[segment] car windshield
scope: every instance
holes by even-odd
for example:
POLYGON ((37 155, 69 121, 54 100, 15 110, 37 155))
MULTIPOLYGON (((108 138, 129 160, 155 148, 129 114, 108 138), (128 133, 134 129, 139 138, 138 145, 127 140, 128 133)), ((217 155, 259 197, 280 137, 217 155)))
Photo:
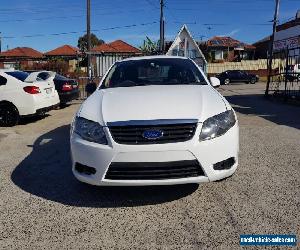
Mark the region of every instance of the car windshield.
POLYGON ((136 86, 159 85, 179 85, 188 84, 207 85, 204 77, 200 71, 190 59, 168 58, 155 58, 157 59, 152 59, 130 60, 116 63, 111 69, 103 83, 101 88, 126 87, 136 86))
POLYGON ((8 71, 10 72, 5 72, 6 74, 16 78, 17 79, 24 82, 25 80, 29 75, 29 73, 21 71, 8 71))

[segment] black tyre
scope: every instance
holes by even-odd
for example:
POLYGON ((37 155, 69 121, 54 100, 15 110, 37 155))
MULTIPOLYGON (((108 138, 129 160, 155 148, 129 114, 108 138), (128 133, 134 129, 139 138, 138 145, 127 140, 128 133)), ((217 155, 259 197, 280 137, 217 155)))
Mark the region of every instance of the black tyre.
POLYGON ((228 78, 227 77, 224 81, 224 85, 228 85, 230 83, 230 79, 228 78))
POLYGON ((256 79, 254 78, 253 77, 250 81, 251 84, 255 84, 256 83, 256 79))
POLYGON ((0 103, 0 126, 9 127, 14 126, 18 124, 20 118, 19 113, 17 109, 13 104, 7 103, 0 103))

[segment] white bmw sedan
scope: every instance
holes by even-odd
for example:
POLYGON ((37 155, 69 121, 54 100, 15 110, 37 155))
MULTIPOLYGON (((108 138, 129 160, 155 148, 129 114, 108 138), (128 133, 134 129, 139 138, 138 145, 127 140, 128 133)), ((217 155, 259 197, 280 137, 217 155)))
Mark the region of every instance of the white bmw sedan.
POLYGON ((21 117, 31 116, 35 115, 42 114, 53 109, 59 105, 59 97, 57 92, 53 83, 45 81, 36 77, 35 73, 29 74, 23 71, 5 70, 0 70, 0 126, 12 126, 16 125, 21 117))
POLYGON ((239 134, 237 118, 235 112, 223 96, 216 91, 212 85, 218 85, 219 81, 213 78, 211 84, 201 70, 192 60, 182 57, 153 56, 147 57, 131 58, 115 63, 102 79, 98 88, 81 106, 74 119, 71 128, 71 139, 72 168, 75 176, 80 181, 95 185, 164 185, 207 182, 219 180, 232 175, 238 166, 239 134))

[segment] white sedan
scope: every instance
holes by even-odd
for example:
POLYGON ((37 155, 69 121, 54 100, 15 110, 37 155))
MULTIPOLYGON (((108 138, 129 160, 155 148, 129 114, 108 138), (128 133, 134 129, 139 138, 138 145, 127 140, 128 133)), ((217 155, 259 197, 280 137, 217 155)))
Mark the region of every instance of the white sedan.
POLYGON ((57 92, 53 83, 37 79, 36 74, 29 74, 23 71, 1 70, 0 73, 0 126, 12 126, 16 125, 21 117, 28 116, 44 113, 56 107, 59 103, 59 97, 57 92))
POLYGON ((239 134, 237 118, 235 112, 225 98, 213 88, 220 84, 218 79, 212 78, 210 83, 199 67, 192 60, 182 57, 153 56, 147 57, 131 58, 115 63, 104 76, 98 88, 81 106, 75 117, 71 127, 71 149, 74 175, 80 181, 95 185, 163 185, 206 182, 219 180, 232 175, 238 166, 239 134))

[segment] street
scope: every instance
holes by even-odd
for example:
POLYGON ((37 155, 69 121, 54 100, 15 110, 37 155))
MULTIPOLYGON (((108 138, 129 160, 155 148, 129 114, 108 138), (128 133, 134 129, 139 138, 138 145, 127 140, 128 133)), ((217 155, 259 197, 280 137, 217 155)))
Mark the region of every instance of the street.
POLYGON ((81 183, 74 178, 71 169, 69 141, 69 125, 75 112, 79 108, 80 100, 63 109, 51 111, 48 116, 41 119, 33 118, 22 120, 20 125, 10 128, 0 128, 0 249, 41 248, 66 249, 81 249, 85 248, 100 249, 114 248, 119 249, 151 249, 155 248, 168 249, 239 249, 239 234, 300 234, 300 108, 263 99, 265 83, 254 84, 237 84, 222 86, 218 89, 233 106, 238 115, 240 130, 240 144, 239 167, 233 176, 222 181, 195 185, 160 186, 154 187, 96 187, 81 183))

